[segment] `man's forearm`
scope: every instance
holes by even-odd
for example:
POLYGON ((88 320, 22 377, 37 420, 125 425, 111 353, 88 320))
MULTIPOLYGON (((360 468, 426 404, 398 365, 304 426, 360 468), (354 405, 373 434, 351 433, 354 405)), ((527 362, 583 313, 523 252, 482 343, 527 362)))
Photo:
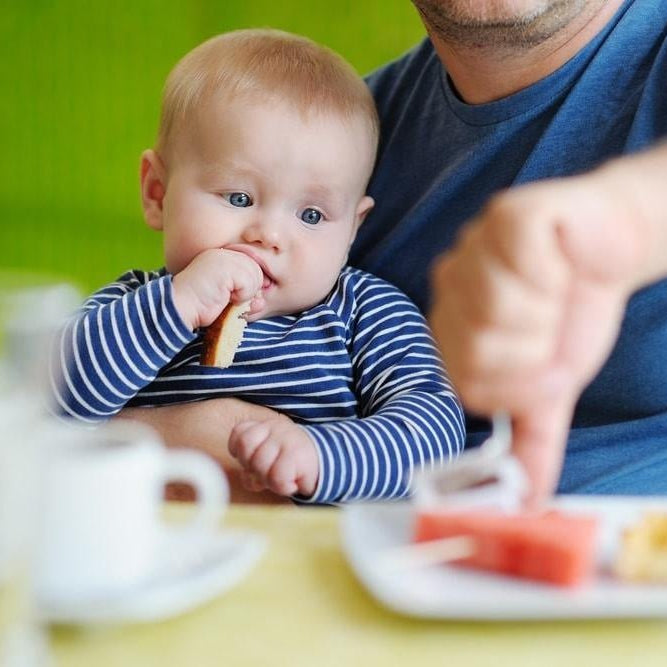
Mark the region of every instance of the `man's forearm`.
POLYGON ((149 425, 158 432, 168 447, 185 447, 194 448, 205 452, 216 459, 226 468, 234 465, 234 459, 228 454, 227 445, 229 434, 237 421, 239 413, 245 410, 245 404, 240 401, 228 400, 223 401, 214 400, 152 408, 127 408, 121 411, 116 418, 137 420, 149 425))
MULTIPOLYGON (((232 502, 243 503, 268 503, 285 502, 285 500, 269 492, 255 493, 245 490, 239 479, 240 466, 229 453, 227 445, 232 428, 239 422, 252 419, 259 420, 276 415, 272 410, 235 399, 212 399, 204 401, 152 408, 125 408, 114 419, 130 419, 146 423, 158 432, 168 447, 184 447, 193 448, 206 453, 216 460, 225 470, 230 483, 232 502)), ((191 492, 173 487, 168 495, 169 499, 190 500, 192 496, 191 492)))
POLYGON ((641 258, 632 277, 632 285, 633 291, 667 276, 667 140, 643 152, 612 160, 595 172, 603 180, 611 198, 622 198, 620 204, 630 215, 629 224, 635 226, 641 238, 641 258))

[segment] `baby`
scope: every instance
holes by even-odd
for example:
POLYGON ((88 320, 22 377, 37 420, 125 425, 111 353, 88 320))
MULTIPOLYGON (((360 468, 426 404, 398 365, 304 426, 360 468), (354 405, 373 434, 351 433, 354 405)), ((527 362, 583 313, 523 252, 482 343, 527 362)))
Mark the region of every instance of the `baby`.
POLYGON ((197 47, 178 63, 166 81, 157 148, 143 152, 141 164, 142 203, 147 225, 163 233, 165 268, 155 272, 132 270, 91 296, 62 332, 52 366, 52 385, 60 412, 87 423, 108 419, 126 406, 151 406, 229 396, 273 408, 276 418, 239 424, 230 435, 229 448, 255 486, 311 503, 331 503, 404 496, 414 470, 445 463, 464 446, 464 425, 461 407, 446 377, 423 317, 405 295, 376 277, 345 265, 357 229, 374 204, 365 191, 373 166, 378 140, 378 122, 373 100, 362 79, 338 55, 304 38, 273 30, 243 30, 216 36, 197 47), (199 365, 203 332, 229 303, 252 301, 243 338, 232 365, 225 369, 199 365))

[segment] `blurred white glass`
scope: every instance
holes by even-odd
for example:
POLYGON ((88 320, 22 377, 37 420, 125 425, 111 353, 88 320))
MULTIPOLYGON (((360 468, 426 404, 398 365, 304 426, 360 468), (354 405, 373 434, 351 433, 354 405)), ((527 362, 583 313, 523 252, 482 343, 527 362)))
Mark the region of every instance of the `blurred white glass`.
POLYGON ((47 664, 46 640, 36 620, 32 597, 31 564, 35 544, 41 468, 38 455, 37 422, 43 417, 25 395, 9 396, 4 393, 0 399, 0 647, 0 666, 5 667, 30 667, 47 664))
POLYGON ((29 393, 33 401, 43 401, 46 390, 49 351, 52 338, 65 319, 75 311, 81 301, 80 293, 72 286, 67 284, 47 284, 0 292, 0 317, 3 322, 2 367, 2 374, 6 376, 7 389, 14 395, 17 391, 29 393))
POLYGON ((52 336, 63 321, 78 305, 81 297, 72 286, 41 283, 28 288, 0 289, 0 667, 43 667, 50 664, 46 635, 37 621, 32 596, 32 566, 39 522, 40 495, 44 466, 40 448, 52 418, 46 412, 46 397, 48 352, 52 336))

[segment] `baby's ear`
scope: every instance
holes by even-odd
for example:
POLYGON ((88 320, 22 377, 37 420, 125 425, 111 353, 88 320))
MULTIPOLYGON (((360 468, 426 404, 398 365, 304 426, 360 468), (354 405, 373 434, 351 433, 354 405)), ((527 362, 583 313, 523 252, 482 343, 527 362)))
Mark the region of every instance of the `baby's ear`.
POLYGON ((142 205, 146 223, 151 228, 160 231, 163 227, 163 201, 166 191, 166 175, 163 163, 158 154, 153 149, 143 151, 141 158, 140 177, 142 205))
POLYGON ((365 195, 360 201, 357 207, 356 214, 356 228, 358 228, 372 209, 374 205, 374 201, 372 197, 365 195))

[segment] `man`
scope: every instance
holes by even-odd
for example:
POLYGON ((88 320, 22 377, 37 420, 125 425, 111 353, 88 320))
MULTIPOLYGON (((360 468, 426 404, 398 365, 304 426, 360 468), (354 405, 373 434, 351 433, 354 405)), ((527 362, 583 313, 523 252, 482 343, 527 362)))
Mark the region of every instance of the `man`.
MULTIPOLYGON (((350 262, 396 283, 426 310, 432 305, 431 320, 453 378, 469 408, 480 415, 508 409, 514 421, 514 447, 532 475, 535 501, 544 497, 556 484, 567 439, 567 449, 559 489, 565 492, 614 493, 667 493, 667 283, 649 285, 667 273, 667 207, 660 201, 667 173, 667 149, 658 143, 667 133, 667 0, 477 0, 414 0, 431 38, 369 78, 381 115, 382 136, 378 163, 370 190, 377 208, 361 228, 350 262), (437 255, 457 243, 454 252, 437 266, 432 303, 429 296, 430 266, 437 255), (460 230, 470 218, 476 218, 462 235, 460 230), (612 357, 595 376, 610 351, 612 357)), ((187 424, 216 415, 218 430, 249 406, 200 405, 177 417, 186 442, 187 424)), ((486 435, 486 423, 470 418, 470 444, 476 444, 486 435)), ((160 416, 161 427, 172 416, 160 416)))

